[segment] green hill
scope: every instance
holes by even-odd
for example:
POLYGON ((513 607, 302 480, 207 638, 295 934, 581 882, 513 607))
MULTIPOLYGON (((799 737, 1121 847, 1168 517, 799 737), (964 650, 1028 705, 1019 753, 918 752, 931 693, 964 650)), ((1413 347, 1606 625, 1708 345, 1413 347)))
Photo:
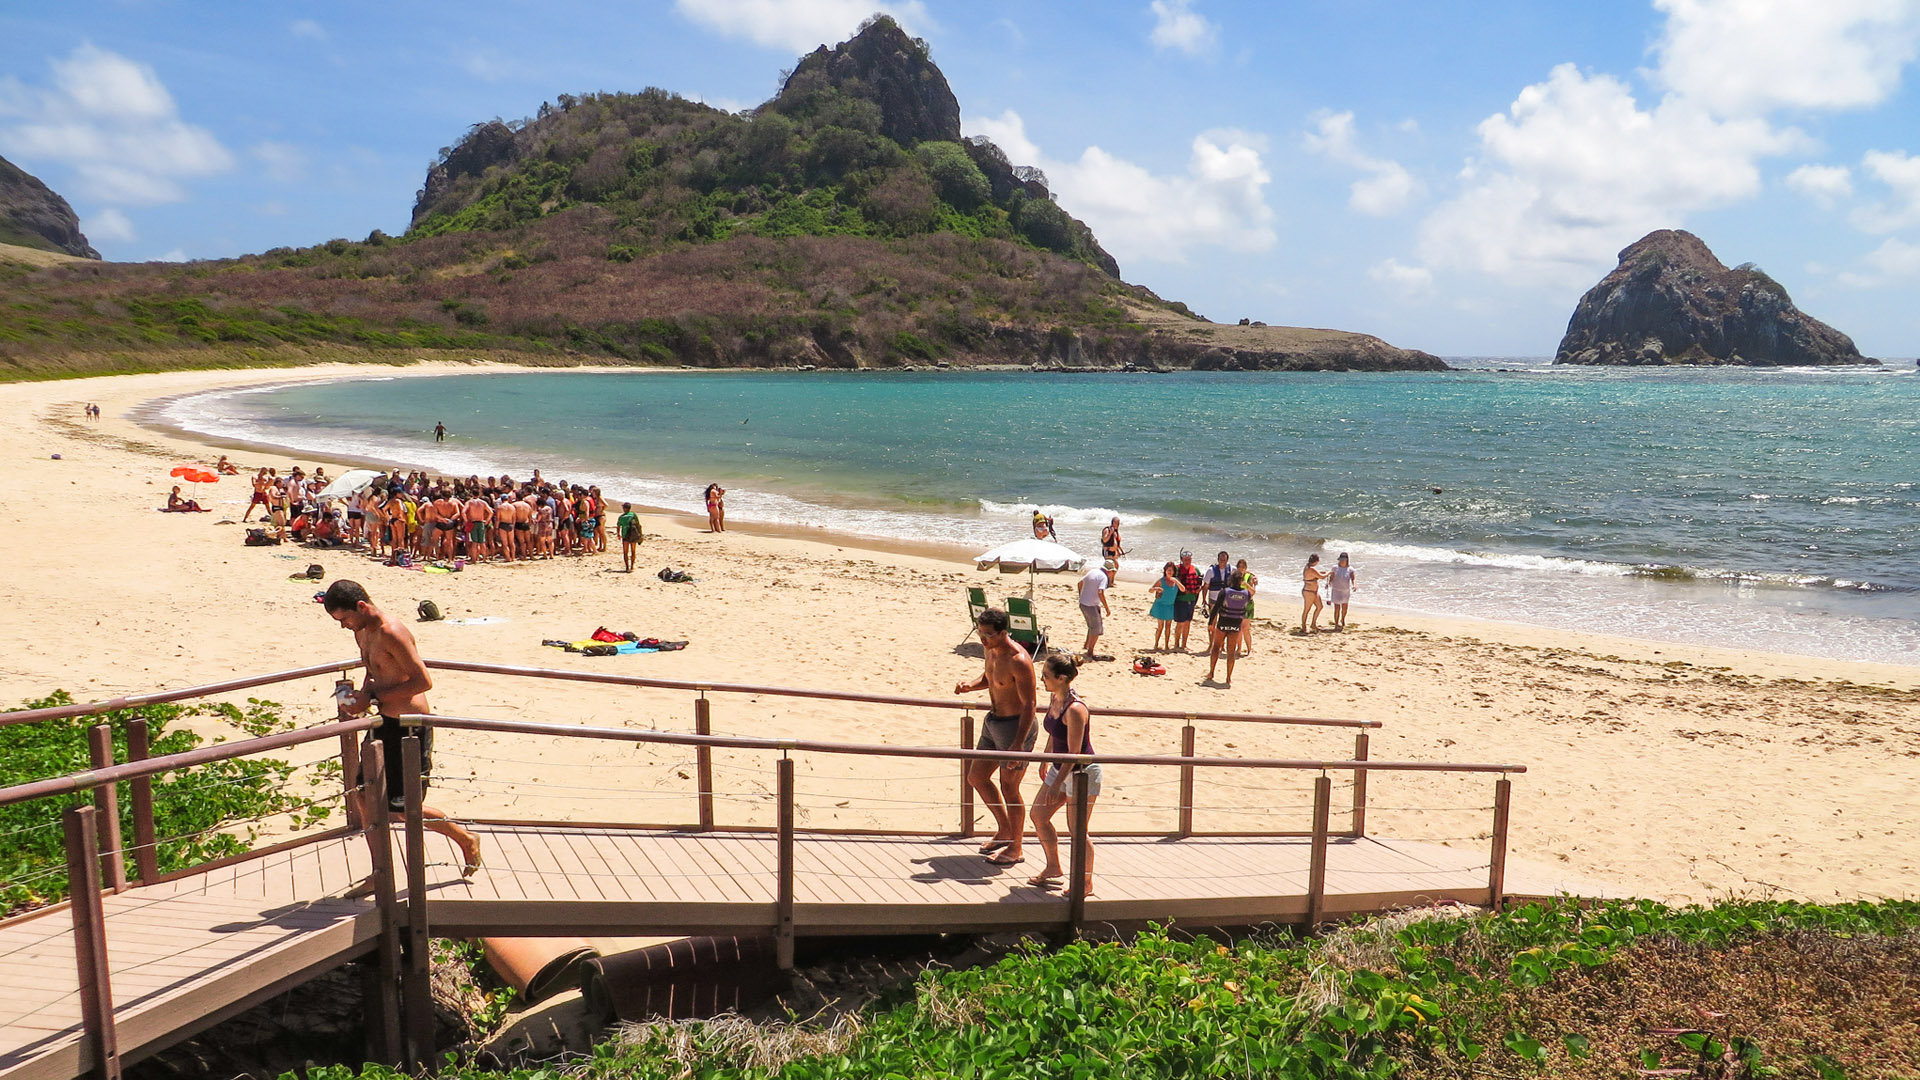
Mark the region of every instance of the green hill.
POLYGON ((1342 331, 1218 327, 1122 279, 1090 229, 1058 206, 1038 170, 1016 167, 988 140, 961 138, 959 105, 924 44, 881 15, 844 44, 803 56, 771 102, 736 115, 660 90, 561 96, 525 121, 478 123, 430 166, 406 233, 185 265, 0 265, 0 378, 179 366, 181 353, 211 350, 207 363, 300 363, 314 345, 364 349, 381 358, 427 350, 508 352, 535 361, 743 366, 888 367, 923 363, 1310 369, 1437 369, 1438 359, 1342 331))

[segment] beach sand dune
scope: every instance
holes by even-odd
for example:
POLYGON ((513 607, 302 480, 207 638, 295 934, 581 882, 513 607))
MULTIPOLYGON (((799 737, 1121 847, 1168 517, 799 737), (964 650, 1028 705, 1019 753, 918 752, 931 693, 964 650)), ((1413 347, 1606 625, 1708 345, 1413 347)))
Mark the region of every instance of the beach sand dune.
MULTIPOLYGON (((353 642, 312 603, 313 585, 287 579, 310 561, 363 582, 381 605, 406 612, 430 597, 454 620, 488 615, 500 621, 418 625, 427 656, 719 682, 745 682, 944 698, 979 669, 977 646, 955 647, 967 627, 962 587, 985 583, 993 597, 1013 593, 1017 580, 978 573, 951 553, 873 550, 838 540, 739 531, 711 537, 688 518, 651 518, 639 574, 617 574, 618 555, 425 575, 338 552, 241 546, 244 477, 200 489, 212 515, 160 515, 173 464, 211 461, 221 450, 140 428, 126 414, 149 399, 218 386, 361 373, 366 369, 200 372, 0 386, 7 410, 4 567, 0 580, 0 694, 9 705, 63 687, 82 701, 351 656, 353 642), (693 644, 679 653, 590 659, 540 646, 543 638, 581 639, 599 625, 693 644), (668 586, 650 573, 666 564, 693 570, 697 583, 668 586), (100 402, 104 421, 83 422, 80 402, 100 402)), ((1080 689, 1100 705, 1380 719, 1374 758, 1525 763, 1515 786, 1513 854, 1644 895, 1677 901, 1764 894, 1820 900, 1919 893, 1920 670, 1646 642, 1488 622, 1426 618, 1356 607, 1350 632, 1297 638, 1280 618, 1258 620, 1254 656, 1239 665, 1231 691, 1202 686, 1204 656, 1168 656, 1166 678, 1134 677, 1125 661, 1153 640, 1144 585, 1122 585, 1102 648, 1119 660, 1088 666, 1080 689)), ((693 814, 691 753, 593 742, 447 733, 440 742, 434 802, 461 813, 507 818, 684 822, 693 814)), ((957 821, 958 771, 925 762, 801 755, 798 768, 803 825, 946 829, 957 821)), ((438 712, 605 726, 691 729, 691 694, 443 673, 431 698, 438 712)), ((954 744, 957 713, 741 695, 715 695, 712 721, 719 732, 902 744, 954 744)), ((1374 776, 1368 827, 1376 833, 1480 847, 1490 825, 1491 777, 1374 776)), ((1196 818, 1202 828, 1307 827, 1312 773, 1235 772, 1202 778, 1196 818)), ((1328 759, 1350 755, 1350 733, 1201 722, 1200 753, 1328 759)), ((1113 830, 1171 828, 1176 774, 1134 767, 1110 773, 1098 820, 1113 830)), ((716 756, 720 821, 772 822, 773 761, 767 754, 723 753, 716 756)), ((1177 753, 1178 721, 1097 720, 1101 751, 1177 753)), ((263 691, 303 724, 328 717, 327 679, 263 691)), ((1042 582, 1037 604, 1063 641, 1082 632, 1067 578, 1042 582)), ((314 463, 314 457, 228 449, 241 465, 314 463)), ((1294 614, 1284 588, 1260 600, 1269 615, 1294 614)))

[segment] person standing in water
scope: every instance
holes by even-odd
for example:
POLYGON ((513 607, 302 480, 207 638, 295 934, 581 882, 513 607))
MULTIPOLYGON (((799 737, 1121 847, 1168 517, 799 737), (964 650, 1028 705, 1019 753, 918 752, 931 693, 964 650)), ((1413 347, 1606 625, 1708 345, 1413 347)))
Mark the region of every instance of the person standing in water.
POLYGON ((1320 559, 1319 553, 1309 555, 1303 574, 1303 610, 1301 621, 1300 633, 1318 632, 1318 617, 1325 606, 1318 590, 1319 583, 1329 575, 1316 567, 1320 559), (1309 617, 1313 624, 1309 628, 1309 617))
POLYGON ((1122 544, 1120 527, 1122 521, 1116 515, 1100 536, 1103 559, 1103 568, 1109 576, 1110 580, 1116 581, 1120 558, 1127 553, 1122 544))
POLYGON ((1343 552, 1338 557, 1336 567, 1327 574, 1329 581, 1329 601, 1333 610, 1333 630, 1344 630, 1355 578, 1355 574, 1350 565, 1348 554, 1343 552))
POLYGON ((438 443, 444 442, 447 434, 447 430, 443 422, 437 422, 434 431, 435 442, 438 443))

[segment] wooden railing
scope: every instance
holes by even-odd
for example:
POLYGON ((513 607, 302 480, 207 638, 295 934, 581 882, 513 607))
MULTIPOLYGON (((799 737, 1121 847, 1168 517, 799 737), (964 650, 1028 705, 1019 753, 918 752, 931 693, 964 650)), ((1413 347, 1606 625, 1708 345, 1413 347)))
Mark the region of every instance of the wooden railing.
MULTIPOLYGON (((988 705, 977 700, 927 698, 776 686, 656 679, 594 672, 436 659, 427 659, 425 665, 434 670, 691 692, 697 695, 693 703, 693 732, 697 735, 712 735, 712 709, 708 694, 738 694, 824 700, 961 712, 958 746, 970 752, 975 744, 974 713, 990 713, 988 705)), ((1322 717, 1117 708, 1102 705, 1099 712, 1103 724, 1115 718, 1182 720, 1179 754, 1190 759, 1196 755, 1197 723, 1210 722, 1356 730, 1351 760, 1364 764, 1353 771, 1350 823, 1344 834, 1357 837, 1365 834, 1368 771, 1364 766, 1370 755, 1370 731, 1381 727, 1381 721, 1322 717)), ((695 765, 700 829, 716 828, 712 746, 697 746, 695 765)), ((1195 796, 1193 767, 1181 769, 1176 837, 1225 834, 1196 832, 1194 825, 1195 796)), ((969 837, 977 832, 974 796, 962 764, 959 786, 959 834, 969 837)))
MULTIPOLYGON (((129 761, 114 763, 109 725, 90 729, 92 769, 0 789, 0 806, 64 794, 93 792, 94 804, 69 807, 63 821, 84 1031, 96 1076, 112 1080, 119 1074, 102 897, 129 888, 118 811, 118 784, 129 785, 135 840, 132 854, 138 882, 148 884, 324 839, 364 831, 372 840, 381 996, 374 1033, 387 1058, 412 1065, 430 1060, 431 1011, 426 1002, 429 929, 422 815, 421 739, 410 733, 400 762, 388 762, 378 741, 359 742, 379 718, 361 717, 149 758, 143 720, 127 722, 129 761), (168 772, 337 738, 340 747, 348 826, 163 875, 158 871, 150 778, 168 772), (360 776, 371 791, 382 792, 387 769, 404 770, 408 898, 403 912, 398 897, 385 814, 361 822, 351 795, 360 776)), ((693 734, 425 714, 399 718, 410 726, 693 747, 700 764, 693 828, 715 829, 711 753, 717 749, 777 752, 776 941, 780 963, 790 966, 793 952, 795 789, 792 753, 965 761, 978 760, 1062 764, 1078 770, 1093 763, 1180 769, 1180 836, 1191 836, 1195 770, 1224 768, 1315 772, 1311 833, 1240 833, 1311 837, 1307 919, 1322 922, 1331 827, 1332 772, 1354 777, 1353 837, 1364 831, 1365 777, 1371 772, 1497 774, 1488 871, 1489 897, 1496 906, 1503 898, 1511 781, 1524 765, 1369 761, 1366 740, 1374 721, 1101 708, 1101 717, 1184 719, 1179 755, 1104 754, 1096 756, 977 750, 971 746, 971 713, 986 708, 978 702, 911 698, 795 688, 650 680, 603 674, 434 660, 428 666, 440 670, 689 691, 696 694, 693 734), (711 734, 710 693, 759 694, 963 711, 963 747, 895 746, 711 734), (1352 758, 1292 759, 1201 757, 1195 753, 1195 721, 1359 728, 1352 758)), ((178 690, 0 715, 0 725, 89 715, 331 674, 360 666, 356 659, 178 690)), ((1068 827, 1072 847, 1065 927, 1076 930, 1084 920, 1088 784, 1077 783, 1068 827)), ((973 832, 969 798, 960 831, 973 832)))

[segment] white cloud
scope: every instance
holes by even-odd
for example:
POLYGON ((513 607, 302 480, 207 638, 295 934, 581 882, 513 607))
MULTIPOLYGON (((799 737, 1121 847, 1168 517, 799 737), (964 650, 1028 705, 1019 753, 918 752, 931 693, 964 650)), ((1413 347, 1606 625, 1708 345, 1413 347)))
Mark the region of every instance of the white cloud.
POLYGON ((297 20, 290 24, 289 30, 294 37, 317 41, 328 41, 328 33, 316 20, 302 18, 297 20))
POLYGON ((1373 280, 1410 292, 1424 291, 1432 286, 1433 273, 1425 267, 1405 265, 1394 258, 1389 258, 1367 269, 1367 275, 1373 280))
POLYGON ((251 148, 250 154, 262 164, 263 170, 269 178, 282 182, 295 182, 305 178, 307 171, 308 159, 306 154, 295 145, 272 141, 264 141, 251 148))
POLYGON ((1837 278, 1838 283, 1851 288, 1875 288, 1898 280, 1920 276, 1920 245, 1889 237, 1877 248, 1861 259, 1866 270, 1842 272, 1837 278))
POLYGON ((1148 40, 1158 49, 1176 49, 1191 55, 1199 55, 1212 49, 1218 43, 1218 26, 1192 9, 1195 0, 1151 0, 1150 9, 1156 20, 1148 40))
POLYGON ((1243 252, 1268 251, 1276 242, 1271 208, 1265 203, 1264 190, 1271 178, 1263 162, 1264 140, 1257 135, 1227 130, 1205 132, 1193 138, 1186 174, 1161 176, 1095 146, 1087 147, 1075 161, 1050 158, 1026 134, 1022 118, 1012 109, 999 116, 969 121, 968 133, 987 135, 1016 163, 1040 166, 1061 206, 1090 225, 1105 247, 1122 263, 1138 260, 1182 263, 1194 247, 1220 247, 1243 252))
POLYGON ((186 197, 177 180, 222 172, 233 166, 232 156, 207 129, 182 122, 173 99, 150 67, 85 43, 65 59, 52 61, 53 81, 50 87, 31 87, 11 78, 0 80, 0 146, 13 158, 58 163, 73 168, 79 179, 79 194, 104 203, 151 204, 178 201, 186 197))
POLYGON ((87 217, 81 224, 82 231, 92 242, 125 242, 134 240, 137 236, 132 223, 120 210, 109 207, 87 217))
POLYGON ((177 247, 155 257, 148 261, 161 262, 170 262, 177 263, 189 261, 189 257, 182 248, 177 247))
POLYGON ((1886 195, 1882 200, 1861 209, 1853 215, 1853 224, 1870 234, 1892 232, 1920 223, 1920 157, 1913 157, 1903 151, 1870 150, 1862 156, 1862 171, 1886 187, 1886 195))
POLYGON ((1340 113, 1324 112, 1317 114, 1315 129, 1304 136, 1304 144, 1308 150, 1368 174, 1352 183, 1348 205, 1358 212, 1372 216, 1386 216, 1403 211, 1421 190, 1419 183, 1399 162, 1370 156, 1359 149, 1354 132, 1354 114, 1350 111, 1340 113))
POLYGON ((1920 0, 1654 0, 1655 7, 1668 17, 1654 51, 1658 57, 1657 78, 1663 86, 1722 116, 1759 115, 1778 108, 1831 109, 1871 106, 1884 101, 1897 88, 1903 66, 1914 58, 1920 41, 1920 0))
POLYGON ((1492 115, 1478 126, 1481 156, 1462 171, 1463 191, 1428 217, 1420 229, 1419 252, 1430 265, 1463 265, 1515 279, 1580 281, 1611 261, 1614 252, 1648 230, 1678 225, 1687 213, 1748 198, 1760 190, 1759 158, 1789 151, 1805 141, 1795 130, 1777 130, 1760 118, 1720 119, 1682 97, 1670 95, 1651 109, 1642 109, 1625 83, 1609 75, 1584 75, 1571 63, 1554 68, 1547 81, 1524 88, 1506 113, 1492 115))
POLYGON ((1823 207, 1829 207, 1852 194, 1851 170, 1845 166, 1833 166, 1814 164, 1807 164, 1793 170, 1786 178, 1786 184, 1789 188, 1807 196, 1823 207))
POLYGON ((727 36, 744 38, 762 46, 806 53, 821 45, 831 46, 850 37, 864 20, 877 12, 893 16, 910 33, 932 21, 920 0, 894 0, 877 4, 870 0, 675 0, 675 10, 685 19, 727 36))

